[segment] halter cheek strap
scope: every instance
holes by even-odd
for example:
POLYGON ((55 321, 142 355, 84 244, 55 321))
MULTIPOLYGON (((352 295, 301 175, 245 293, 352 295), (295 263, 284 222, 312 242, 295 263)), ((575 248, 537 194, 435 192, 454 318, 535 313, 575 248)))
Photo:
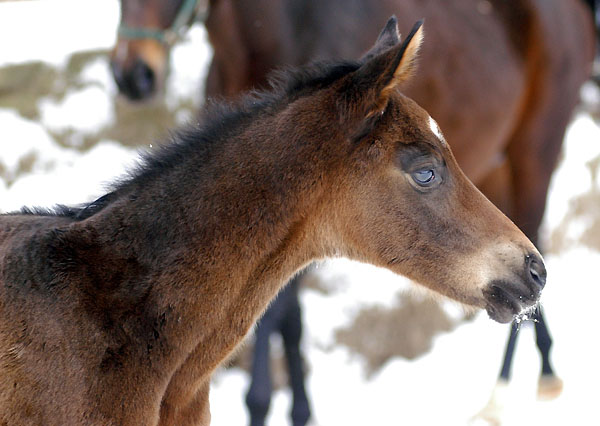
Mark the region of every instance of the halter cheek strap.
POLYGON ((119 24, 118 33, 119 37, 130 40, 141 39, 153 39, 169 47, 173 45, 182 35, 182 29, 190 24, 195 18, 202 22, 205 20, 208 13, 208 1, 190 0, 184 0, 171 26, 166 29, 143 27, 131 27, 123 23, 119 24))

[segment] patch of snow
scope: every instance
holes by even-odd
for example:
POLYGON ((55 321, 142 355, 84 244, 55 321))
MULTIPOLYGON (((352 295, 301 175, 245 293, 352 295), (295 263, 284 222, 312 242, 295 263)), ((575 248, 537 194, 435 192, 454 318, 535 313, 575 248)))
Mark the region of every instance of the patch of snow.
POLYGON ((60 101, 56 101, 47 97, 39 101, 39 107, 41 114, 41 121, 46 127, 54 131, 75 130, 82 133, 92 133, 97 131, 113 122, 115 118, 112 98, 103 88, 95 86, 88 86, 80 90, 72 90, 60 101))
POLYGON ((111 99, 115 97, 118 91, 109 67, 109 61, 107 57, 98 58, 91 62, 86 64, 80 74, 78 79, 81 84, 91 84, 96 85, 104 90, 108 94, 111 99))
POLYGON ((119 0, 30 0, 32 1, 0 2, 0 39, 2 43, 0 66, 37 60, 61 67, 72 53, 85 50, 108 49, 114 45, 116 38, 116 30, 120 17, 119 0))
POLYGON ((208 70, 208 66, 212 57, 212 50, 208 42, 207 33, 204 25, 195 22, 186 34, 185 39, 175 45, 171 51, 170 60, 170 73, 167 78, 166 87, 166 103, 171 109, 182 99, 190 99, 195 107, 199 106, 203 97, 204 89, 204 83, 208 70))
POLYGON ((59 147, 41 124, 23 118, 16 111, 5 109, 0 109, 0 118, 2 137, 0 161, 0 166, 4 169, 5 177, 10 181, 15 178, 23 161, 28 158, 32 161, 31 172, 36 173, 41 173, 48 170, 50 166, 56 159, 61 158, 65 160, 69 157, 65 150, 59 147))
POLYGON ((0 161, 9 181, 16 177, 15 181, 8 187, 1 177, 0 195, 0 211, 13 211, 25 206, 35 206, 50 207, 56 204, 74 205, 93 200, 105 192, 104 182, 109 182, 123 173, 129 165, 133 164, 136 154, 135 150, 125 148, 116 142, 102 141, 84 154, 72 149, 60 147, 49 135, 41 125, 21 117, 16 112, 9 110, 0 110, 0 120, 2 124, 3 142, 1 146, 0 161), (31 162, 30 170, 18 176, 19 164, 28 157, 31 162))
POLYGON ((600 90, 597 84, 591 81, 587 81, 582 87, 580 91, 580 95, 583 102, 587 104, 600 105, 600 90))

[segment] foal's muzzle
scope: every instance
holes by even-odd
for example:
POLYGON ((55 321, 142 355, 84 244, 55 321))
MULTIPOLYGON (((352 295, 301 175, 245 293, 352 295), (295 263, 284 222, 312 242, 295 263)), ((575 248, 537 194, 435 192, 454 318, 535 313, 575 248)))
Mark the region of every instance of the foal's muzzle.
POLYGON ((492 281, 484 291, 484 295, 487 301, 486 309, 490 318, 503 323, 509 322, 522 312, 527 310, 533 306, 538 302, 543 288, 546 282, 546 270, 543 261, 540 256, 534 253, 530 253, 524 257, 524 267, 509 280, 505 279, 497 280, 492 281))

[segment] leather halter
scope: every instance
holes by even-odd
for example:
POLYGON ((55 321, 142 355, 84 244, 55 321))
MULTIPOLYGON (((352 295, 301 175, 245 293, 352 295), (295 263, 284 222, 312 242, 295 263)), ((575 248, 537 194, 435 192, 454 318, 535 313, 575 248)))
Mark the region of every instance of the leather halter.
POLYGON ((142 39, 153 39, 169 47, 182 37, 183 31, 195 20, 204 22, 208 14, 208 2, 196 0, 184 0, 179 10, 170 27, 164 29, 148 27, 132 27, 122 23, 119 25, 118 34, 120 38, 131 40, 142 39))

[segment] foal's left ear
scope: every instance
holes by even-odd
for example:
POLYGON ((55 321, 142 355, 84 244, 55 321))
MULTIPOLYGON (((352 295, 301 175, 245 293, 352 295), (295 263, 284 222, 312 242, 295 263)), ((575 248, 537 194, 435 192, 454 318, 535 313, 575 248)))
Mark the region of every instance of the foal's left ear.
POLYGON ((365 63, 376 56, 401 42, 397 19, 395 15, 392 15, 379 35, 375 43, 364 55, 360 60, 361 63, 365 63))
MULTIPOLYGON (((423 39, 423 21, 419 21, 414 26, 404 43, 398 43, 394 46, 374 56, 370 55, 371 51, 365 55, 366 62, 352 75, 352 89, 360 91, 353 96, 357 96, 363 118, 368 118, 385 110, 391 94, 399 85, 410 77, 416 67, 416 58, 423 39)), ((390 32, 391 19, 382 32, 378 41, 384 36, 390 32)), ((378 49, 376 44, 372 50, 378 49)))

